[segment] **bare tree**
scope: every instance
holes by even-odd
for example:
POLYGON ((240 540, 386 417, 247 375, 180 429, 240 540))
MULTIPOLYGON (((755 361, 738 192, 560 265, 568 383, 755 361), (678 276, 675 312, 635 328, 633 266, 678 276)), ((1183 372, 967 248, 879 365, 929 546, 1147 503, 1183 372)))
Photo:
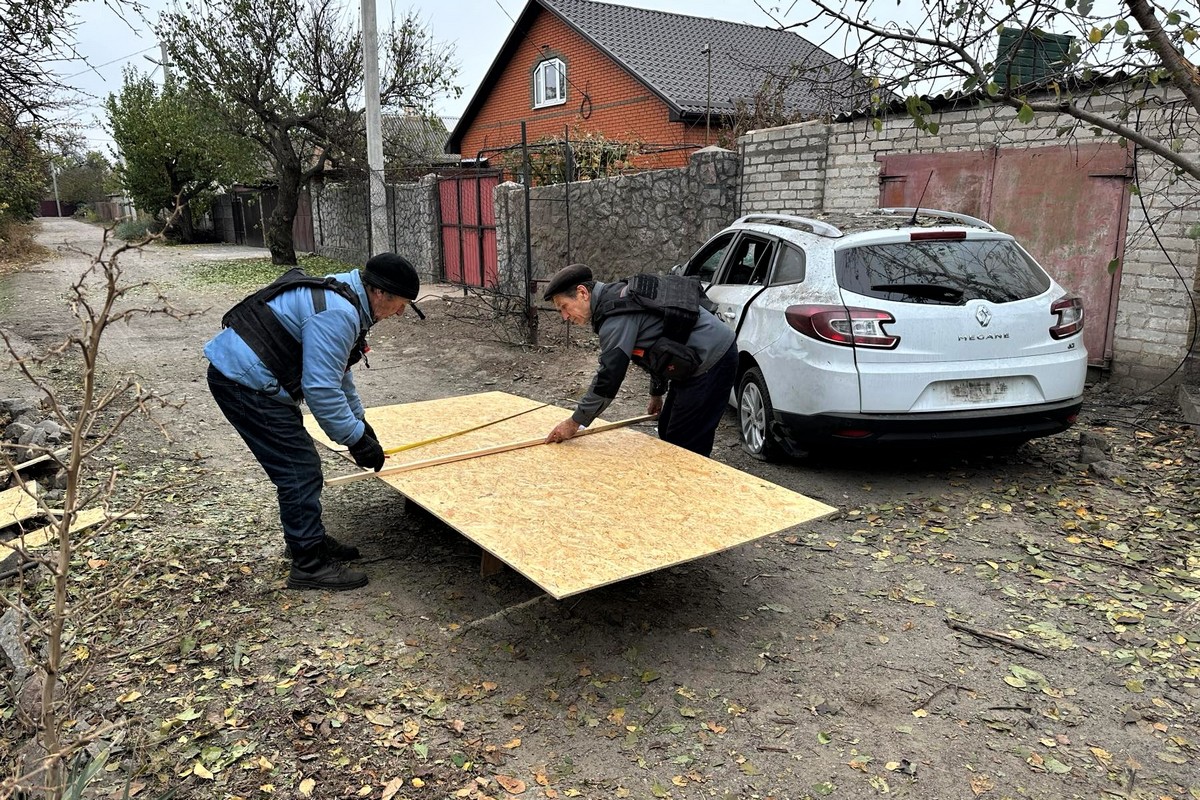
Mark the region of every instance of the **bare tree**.
POLYGON ((1017 0, 999 4, 983 0, 925 0, 914 18, 896 18, 907 7, 892 3, 813 0, 819 11, 815 18, 798 23, 775 17, 783 27, 819 25, 830 31, 830 39, 844 39, 856 73, 874 81, 872 104, 876 112, 901 99, 918 126, 935 133, 938 127, 925 96, 939 91, 952 95, 972 95, 1012 107, 1021 122, 1031 122, 1038 111, 1059 114, 1074 121, 1061 135, 1092 129, 1113 133, 1158 156, 1178 172, 1200 180, 1200 161, 1177 146, 1174 137, 1147 134, 1138 123, 1139 112, 1149 108, 1186 113, 1177 126, 1193 126, 1200 113, 1200 82, 1195 64, 1200 32, 1186 10, 1169 10, 1145 0, 1120 0, 1113 11, 1100 12, 1090 0, 1017 0), (1021 71, 1017 54, 1044 51, 1046 40, 1056 38, 1061 45, 1035 74, 1021 71), (1098 101, 1108 95, 1115 114, 1098 110, 1098 101), (998 31, 1010 33, 1007 47, 999 48, 998 31), (1169 95, 1155 88, 1168 85, 1175 91, 1169 95))
POLYGON ((39 393, 52 418, 65 429, 70 443, 57 451, 51 446, 33 449, 47 457, 62 471, 65 487, 60 507, 51 507, 17 466, 12 449, 0 449, 0 460, 27 494, 36 499, 42 514, 50 519, 58 547, 50 553, 23 546, 24 536, 17 540, 21 578, 30 568, 43 567, 51 576, 49 593, 31 592, 29 605, 0 596, 0 603, 18 612, 35 671, 24 693, 37 699, 29 722, 40 745, 41 756, 0 782, 0 798, 36 789, 51 797, 77 796, 93 769, 72 770, 68 767, 86 745, 110 732, 96 729, 84 735, 66 735, 63 722, 70 717, 74 702, 84 688, 93 659, 83 665, 72 663, 64 649, 69 631, 110 610, 125 586, 121 582, 102 592, 81 595, 71 587, 72 561, 83 540, 103 533, 142 506, 146 498, 163 487, 141 491, 119 509, 110 508, 117 481, 116 467, 96 472, 96 454, 115 442, 123 425, 135 415, 145 415, 166 434, 154 417, 154 410, 175 406, 140 385, 135 375, 118 376, 109 383, 99 367, 103 335, 110 326, 147 315, 185 316, 160 296, 149 305, 132 305, 128 299, 149 285, 125 282, 120 256, 147 243, 112 245, 106 230, 99 253, 91 257, 90 265, 68 290, 69 305, 79 327, 56 346, 39 354, 25 354, 2 326, 0 334, 13 366, 39 393), (66 359, 78 359, 70 373, 78 376, 78 396, 66 399, 46 376, 48 366, 66 359), (102 509, 98 524, 81 531, 82 515, 102 509))
MULTIPOLYGON (((265 233, 275 264, 296 264, 291 232, 301 189, 331 161, 347 160, 365 151, 362 42, 352 15, 336 0, 297 3, 292 0, 214 0, 201 3, 185 2, 184 7, 165 14, 157 30, 184 80, 219 112, 227 129, 253 139, 269 163, 279 197, 265 233)), ((451 62, 452 47, 435 44, 417 18, 411 14, 382 35, 380 103, 385 108, 425 109, 438 94, 456 90, 451 83, 457 70, 451 62)))

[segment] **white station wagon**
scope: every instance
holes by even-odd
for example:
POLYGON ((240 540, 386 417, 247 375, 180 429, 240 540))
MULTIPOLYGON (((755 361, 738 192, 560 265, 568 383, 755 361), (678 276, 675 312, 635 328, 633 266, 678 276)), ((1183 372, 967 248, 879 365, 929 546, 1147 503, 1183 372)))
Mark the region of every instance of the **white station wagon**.
POLYGON ((1087 367, 1081 300, 1060 287, 1013 238, 980 219, 944 211, 894 208, 821 220, 765 213, 742 217, 707 242, 691 260, 673 270, 700 279, 719 317, 736 330, 741 362, 734 397, 742 441, 749 454, 766 459, 823 445, 988 440, 1010 444, 1060 432, 1071 426, 1081 406, 1087 367))

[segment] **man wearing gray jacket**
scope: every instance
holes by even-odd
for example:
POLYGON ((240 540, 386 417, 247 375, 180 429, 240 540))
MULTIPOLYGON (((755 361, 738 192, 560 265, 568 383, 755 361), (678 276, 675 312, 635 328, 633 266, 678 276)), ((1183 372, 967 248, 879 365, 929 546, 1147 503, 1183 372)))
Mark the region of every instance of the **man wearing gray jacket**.
POLYGON ((547 436, 546 442, 563 442, 598 417, 615 398, 631 362, 647 370, 651 377, 651 395, 646 413, 659 415, 659 438, 707 457, 712 451, 717 427, 725 409, 736 376, 737 354, 734 331, 701 306, 690 314, 672 314, 673 308, 660 308, 639 296, 632 283, 659 280, 650 276, 635 276, 628 281, 605 284, 594 280, 590 268, 577 263, 559 270, 550 280, 543 298, 552 301, 564 320, 580 326, 591 324, 600 339, 599 367, 586 395, 579 401, 572 416, 558 424, 547 436))

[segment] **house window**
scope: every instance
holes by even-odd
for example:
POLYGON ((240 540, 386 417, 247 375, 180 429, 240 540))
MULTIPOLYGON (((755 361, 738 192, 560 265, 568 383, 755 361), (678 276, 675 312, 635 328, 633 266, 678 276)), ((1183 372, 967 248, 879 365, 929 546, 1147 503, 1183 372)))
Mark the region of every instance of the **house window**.
POLYGON ((562 60, 554 58, 539 63, 534 69, 534 109, 566 103, 566 67, 562 60))

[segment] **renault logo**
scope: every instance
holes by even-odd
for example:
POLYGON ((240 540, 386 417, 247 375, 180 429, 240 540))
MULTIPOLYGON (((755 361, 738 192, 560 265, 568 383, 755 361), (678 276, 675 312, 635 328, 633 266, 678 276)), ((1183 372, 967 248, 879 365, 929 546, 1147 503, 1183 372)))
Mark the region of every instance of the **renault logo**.
POLYGON ((987 327, 990 322, 992 316, 990 312, 986 307, 980 306, 975 313, 976 318, 981 327, 987 327))

